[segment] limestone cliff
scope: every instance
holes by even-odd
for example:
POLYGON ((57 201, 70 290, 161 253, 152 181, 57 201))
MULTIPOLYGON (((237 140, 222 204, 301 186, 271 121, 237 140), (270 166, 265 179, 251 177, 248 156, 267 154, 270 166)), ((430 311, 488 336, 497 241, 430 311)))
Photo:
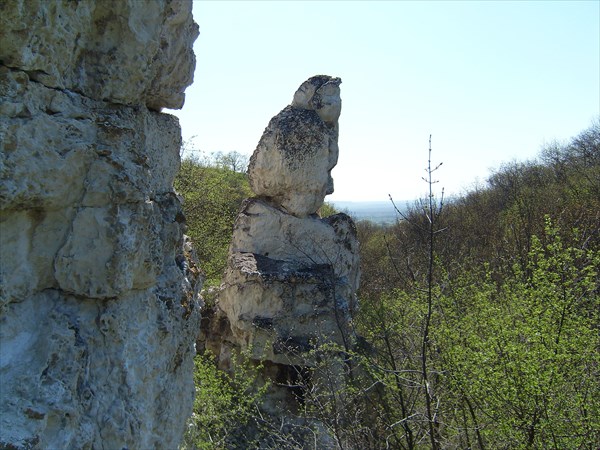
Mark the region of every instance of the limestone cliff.
POLYGON ((191 15, 191 1, 169 0, 78 1, 14 0, 0 4, 0 448, 177 448, 192 405, 194 342, 200 322, 197 301, 198 275, 185 260, 191 250, 183 245, 183 216, 172 183, 179 166, 180 130, 177 119, 158 110, 183 106, 185 87, 191 83, 195 62, 191 46, 199 33, 191 15))

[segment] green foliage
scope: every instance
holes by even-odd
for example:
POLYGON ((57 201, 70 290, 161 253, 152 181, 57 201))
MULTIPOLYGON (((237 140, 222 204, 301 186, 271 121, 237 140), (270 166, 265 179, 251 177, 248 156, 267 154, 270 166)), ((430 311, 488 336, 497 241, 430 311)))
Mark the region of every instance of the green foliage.
MULTIPOLYGON (((527 258, 532 246, 532 236, 537 235, 543 242, 545 238, 544 219, 546 215, 552 217, 566 244, 575 247, 600 247, 600 121, 596 123, 565 145, 553 144, 544 149, 538 161, 505 164, 489 176, 487 184, 476 188, 444 205, 444 213, 438 219, 438 227, 443 230, 443 244, 436 249, 436 255, 444 269, 452 276, 460 274, 466 269, 475 265, 488 264, 494 269, 505 268, 507 272, 495 276, 509 276, 515 262, 525 271, 527 258), (578 228, 578 234, 569 233, 572 228, 578 228)), ((426 274, 427 219, 419 202, 413 205, 399 222, 389 228, 359 221, 358 228, 361 244, 361 259, 369 263, 364 265, 361 296, 370 297, 375 290, 386 291, 414 282, 423 282, 426 274), (382 256, 382 247, 389 253, 387 257, 382 256)))
POLYGON ((245 432, 257 414, 257 406, 268 387, 267 383, 260 386, 257 376, 260 366, 254 366, 246 355, 239 356, 235 361, 235 372, 231 375, 217 369, 214 358, 210 353, 196 356, 194 378, 196 389, 193 412, 187 426, 182 449, 199 449, 214 450, 232 448, 241 448, 242 444, 250 446, 245 432))
POLYGON ((361 263, 361 284, 360 297, 366 301, 375 301, 383 293, 387 292, 397 286, 403 281, 401 277, 402 273, 400 270, 396 270, 396 264, 402 265, 402 261, 399 261, 390 251, 390 245, 396 245, 395 239, 390 235, 389 228, 380 226, 368 221, 361 221, 357 223, 357 235, 361 245, 360 249, 361 263))
POLYGON ((536 236, 532 240, 532 247, 527 260, 527 272, 514 265, 515 276, 498 285, 493 281, 491 273, 479 274, 475 271, 466 274, 455 282, 451 293, 443 298, 443 317, 436 329, 436 344, 440 351, 440 362, 448 388, 456 397, 457 407, 468 408, 467 399, 472 408, 471 427, 478 430, 484 442, 493 447, 500 445, 512 448, 593 448, 594 443, 600 441, 600 398, 598 394, 598 369, 600 364, 598 331, 600 304, 597 282, 600 252, 564 247, 557 230, 548 222, 545 230, 550 242, 543 244, 536 236))
POLYGON ((427 424, 423 419, 425 415, 425 406, 422 400, 422 387, 420 371, 421 325, 426 312, 426 303, 423 290, 410 293, 402 290, 394 290, 371 300, 368 305, 364 305, 358 319, 358 330, 372 346, 369 357, 365 360, 364 369, 378 389, 373 389, 371 402, 376 405, 377 413, 369 420, 376 422, 370 425, 377 430, 378 441, 390 441, 394 443, 394 448, 413 448, 418 441, 427 438, 427 424))
MULTIPOLYGON (((364 391, 373 407, 360 420, 369 425, 377 442, 399 448, 432 448, 432 437, 437 448, 594 448, 600 440, 600 341, 599 337, 600 309, 598 278, 600 239, 600 127, 596 124, 570 143, 545 152, 541 162, 506 165, 490 177, 489 183, 444 206, 444 212, 435 217, 434 265, 430 267, 431 214, 425 214, 419 202, 395 225, 387 228, 364 222, 358 224, 363 265, 360 296, 362 308, 355 320, 358 332, 370 343, 371 353, 361 361, 362 369, 376 388, 364 391), (430 305, 430 336, 424 332, 430 305)), ((363 448, 381 448, 366 443, 363 448)))
POLYGON ((206 277, 205 286, 218 285, 225 269, 228 247, 230 242, 233 224, 243 200, 252 194, 245 174, 234 171, 230 168, 235 165, 232 161, 238 161, 238 156, 231 154, 224 155, 217 154, 215 159, 186 159, 182 161, 181 168, 175 182, 175 188, 184 198, 183 209, 186 217, 187 233, 191 238, 201 263, 201 267, 206 277))
MULTIPOLYGON (((565 230, 560 230, 547 219, 544 231, 544 242, 534 235, 524 271, 518 263, 513 264, 511 275, 498 280, 498 275, 489 265, 473 266, 455 278, 438 266, 443 282, 434 287, 428 365, 430 390, 434 399, 437 439, 441 448, 593 448, 600 439, 600 375, 600 295, 598 282, 599 250, 564 245, 565 230)), ((396 448, 430 448, 423 393, 425 388, 421 372, 421 345, 423 319, 427 313, 427 291, 414 284, 372 298, 363 304, 357 320, 357 330, 371 344, 369 352, 361 358, 359 371, 368 376, 352 392, 360 392, 364 403, 372 405, 358 421, 363 428, 367 424, 377 445, 362 442, 361 448, 377 448, 384 441, 396 448)))

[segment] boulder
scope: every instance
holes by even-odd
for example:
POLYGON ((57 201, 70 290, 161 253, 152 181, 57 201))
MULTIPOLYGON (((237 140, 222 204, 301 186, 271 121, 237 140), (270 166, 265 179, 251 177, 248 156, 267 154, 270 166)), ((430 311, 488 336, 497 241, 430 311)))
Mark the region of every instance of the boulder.
POLYGON ((243 350, 251 349, 256 358, 280 364, 293 364, 302 365, 311 341, 334 342, 343 345, 348 333, 352 314, 356 306, 356 292, 359 282, 359 257, 356 230, 351 218, 343 213, 323 219, 316 217, 299 218, 286 213, 259 199, 251 199, 246 202, 235 223, 228 263, 219 298, 219 306, 228 318, 234 342, 243 350), (305 342, 297 350, 285 351, 286 342, 305 342))

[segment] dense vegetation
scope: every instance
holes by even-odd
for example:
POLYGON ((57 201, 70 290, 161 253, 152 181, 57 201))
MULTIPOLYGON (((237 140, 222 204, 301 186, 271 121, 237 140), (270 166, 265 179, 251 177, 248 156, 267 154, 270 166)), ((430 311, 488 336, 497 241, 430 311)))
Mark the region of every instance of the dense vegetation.
POLYGON ((247 158, 236 152, 205 155, 189 148, 184 148, 189 155, 183 159, 179 173, 175 181, 175 187, 179 194, 183 196, 187 228, 186 233, 191 237, 205 276, 205 286, 217 286, 225 269, 228 246, 231 239, 232 226, 242 201, 252 195, 244 172, 247 165, 247 158))
MULTIPOLYGON (((600 294, 598 269, 600 265, 600 121, 567 143, 547 146, 536 161, 508 163, 491 174, 487 183, 448 203, 434 192, 435 185, 429 180, 430 196, 412 205, 393 226, 379 226, 369 222, 358 222, 362 264, 361 306, 354 321, 359 340, 354 350, 330 349, 328 361, 338 358, 348 380, 344 388, 327 389, 330 365, 313 368, 321 374, 309 378, 324 380, 318 388, 306 381, 303 413, 323 423, 339 448, 367 449, 462 448, 543 448, 596 449, 600 440, 600 294)), ((185 192, 191 235, 206 238, 201 223, 196 231, 193 216, 215 231, 213 244, 223 245, 223 250, 206 250, 204 260, 216 281, 223 262, 209 259, 226 251, 232 218, 247 189, 240 174, 227 174, 227 169, 185 161, 196 170, 216 173, 224 183, 213 203, 231 205, 226 217, 220 216, 215 225, 211 214, 219 215, 219 210, 202 212, 185 192)), ((220 430, 221 448, 232 447, 224 437, 233 433, 234 428, 220 430)), ((245 402, 245 418, 252 420, 253 403, 245 402)), ((277 448, 296 448, 294 443, 283 440, 277 448)), ((233 390, 236 380, 216 380, 233 390)), ((190 182, 183 170, 179 186, 190 182)), ((207 189, 200 180, 195 190, 207 189)), ((211 197, 197 192, 197 198, 211 197)))

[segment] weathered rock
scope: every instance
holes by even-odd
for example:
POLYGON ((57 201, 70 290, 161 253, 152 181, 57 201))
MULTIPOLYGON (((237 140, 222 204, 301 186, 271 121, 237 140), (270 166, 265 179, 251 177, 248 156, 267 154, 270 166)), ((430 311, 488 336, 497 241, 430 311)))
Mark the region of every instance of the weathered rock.
POLYGON ((0 18, 0 448, 177 448, 192 406, 194 343, 199 325, 198 274, 193 264, 185 262, 191 251, 183 242, 183 214, 172 184, 179 167, 180 129, 176 118, 153 110, 180 106, 194 67, 192 44, 198 32, 191 18, 191 1, 61 1, 2 2, 0 18))
POLYGON ((219 298, 219 305, 229 319, 234 341, 243 349, 250 347, 257 358, 283 364, 301 364, 306 350, 310 349, 309 342, 314 340, 343 343, 342 333, 348 333, 348 327, 356 302, 355 295, 359 281, 358 244, 354 224, 346 214, 340 214, 324 219, 313 217, 301 219, 281 211, 258 199, 253 199, 246 202, 236 221, 230 252, 228 268, 224 277, 223 288, 219 298), (285 350, 286 342, 298 347, 298 352, 285 350), (295 345, 301 340, 305 345, 295 345))
MULTIPOLYGON (((355 226, 349 216, 341 213, 321 220, 315 213, 333 187, 330 172, 337 162, 338 119, 340 112, 339 79, 326 76, 316 76, 304 83, 296 93, 292 103, 271 120, 252 157, 249 169, 251 186, 257 197, 246 200, 236 220, 228 257, 228 264, 212 320, 204 324, 205 346, 218 355, 220 366, 226 369, 233 365, 232 354, 248 350, 252 359, 261 362, 262 378, 274 381, 262 406, 265 413, 299 426, 294 433, 307 424, 292 416, 298 405, 295 398, 302 395, 284 384, 294 385, 299 373, 315 364, 315 351, 323 344, 339 344, 339 348, 349 350, 355 341, 350 321, 356 305, 356 293, 359 283, 359 251, 355 226)), ((326 435, 318 448, 329 448, 326 435)), ((340 368, 335 366, 334 371, 341 374, 340 368)))
POLYGON ((281 209, 300 218, 316 213, 323 203, 325 195, 333 193, 333 182, 330 171, 338 162, 338 129, 337 120, 341 110, 340 79, 326 76, 315 76, 306 81, 296 92, 292 105, 288 106, 270 121, 250 161, 248 172, 251 188, 256 195, 268 198, 281 209))
POLYGON ((144 104, 153 109, 182 107, 184 100, 184 90, 192 82, 195 63, 192 44, 198 35, 198 28, 192 19, 190 2, 186 0, 81 0, 74 2, 67 0, 12 0, 0 3, 0 46, 3 65, 27 72, 31 79, 50 87, 75 91, 90 98, 125 104, 144 104))

